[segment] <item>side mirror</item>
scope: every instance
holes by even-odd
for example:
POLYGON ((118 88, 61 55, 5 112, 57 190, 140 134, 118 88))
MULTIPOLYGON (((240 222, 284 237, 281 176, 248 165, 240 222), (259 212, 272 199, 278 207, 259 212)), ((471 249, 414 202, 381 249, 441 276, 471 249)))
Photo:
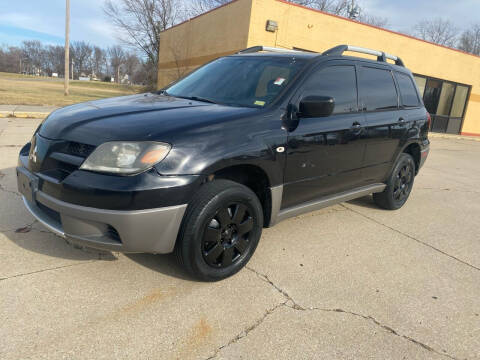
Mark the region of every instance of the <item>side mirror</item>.
POLYGON ((299 109, 300 112, 299 117, 325 117, 330 116, 333 112, 335 106, 335 102, 332 97, 324 96, 308 96, 303 98, 300 102, 299 109))

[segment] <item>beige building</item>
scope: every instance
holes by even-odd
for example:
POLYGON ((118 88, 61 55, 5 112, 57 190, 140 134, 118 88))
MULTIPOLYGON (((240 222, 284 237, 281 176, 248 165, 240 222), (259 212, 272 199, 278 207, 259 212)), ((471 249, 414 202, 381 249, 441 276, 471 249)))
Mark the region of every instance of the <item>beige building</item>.
POLYGON ((432 115, 432 130, 438 132, 459 133, 480 136, 480 57, 414 38, 409 36, 304 7, 281 0, 235 0, 225 5, 175 26, 161 33, 159 59, 158 86, 162 87, 182 76, 197 67, 215 58, 234 53, 242 49, 257 45, 321 52, 340 44, 354 45, 384 51, 401 57, 407 67, 413 72, 427 108, 432 115), (278 26, 276 30, 268 29, 266 25, 269 20, 276 22, 278 26))

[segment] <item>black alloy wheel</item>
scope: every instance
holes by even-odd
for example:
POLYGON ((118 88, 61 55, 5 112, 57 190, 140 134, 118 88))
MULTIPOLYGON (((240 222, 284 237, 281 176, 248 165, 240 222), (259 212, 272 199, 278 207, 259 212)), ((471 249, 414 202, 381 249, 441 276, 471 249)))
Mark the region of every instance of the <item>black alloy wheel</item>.
POLYGON ((409 197, 414 183, 416 165, 412 156, 407 153, 401 153, 393 168, 391 173, 386 181, 386 189, 382 192, 373 194, 373 198, 375 203, 382 208, 390 210, 395 210, 401 208, 405 203, 409 197))
POLYGON ((410 192, 413 178, 414 177, 413 173, 414 169, 412 167, 410 163, 405 163, 400 169, 397 173, 393 191, 393 198, 397 201, 401 201, 405 200, 408 196, 410 192))
POLYGON ((249 249, 251 243, 249 237, 250 233, 253 228, 254 222, 252 217, 247 207, 241 203, 232 203, 225 207, 220 208, 215 215, 209 222, 205 230, 202 242, 202 254, 207 264, 216 268, 224 268, 230 266, 238 261, 249 249))
POLYGON ((263 227, 263 209, 258 197, 251 189, 239 183, 224 179, 217 179, 202 185, 190 202, 185 213, 175 248, 175 253, 179 261, 191 276, 204 281, 216 281, 224 279, 234 274, 244 267, 254 253, 260 239, 263 227))

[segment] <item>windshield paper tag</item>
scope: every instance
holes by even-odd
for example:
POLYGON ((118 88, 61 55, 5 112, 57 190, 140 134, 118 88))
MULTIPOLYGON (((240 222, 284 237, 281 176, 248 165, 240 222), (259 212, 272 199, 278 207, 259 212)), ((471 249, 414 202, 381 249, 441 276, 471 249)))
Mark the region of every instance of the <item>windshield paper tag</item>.
POLYGON ((274 83, 276 85, 280 86, 284 83, 285 79, 280 77, 276 79, 274 83))
POLYGON ((254 105, 264 106, 265 105, 265 101, 262 101, 258 100, 254 102, 254 105))

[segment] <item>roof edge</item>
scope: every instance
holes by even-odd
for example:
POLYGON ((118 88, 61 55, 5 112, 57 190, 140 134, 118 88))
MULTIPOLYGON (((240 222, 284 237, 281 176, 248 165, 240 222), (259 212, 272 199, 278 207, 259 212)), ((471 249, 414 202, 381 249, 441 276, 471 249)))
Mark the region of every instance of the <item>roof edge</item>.
MULTIPOLYGON (((475 57, 480 58, 480 55, 476 55, 462 50, 450 47, 425 40, 406 34, 384 28, 355 20, 338 15, 332 14, 321 10, 310 8, 306 6, 298 4, 285 0, 274 0, 286 4, 293 6, 299 7, 307 10, 317 12, 329 16, 352 22, 357 24, 362 25, 398 35, 415 40, 457 52, 475 57)), ((224 6, 231 3, 228 3, 221 6, 224 6)), ((234 2, 239 0, 233 0, 234 2)))
POLYGON ((180 26, 193 20, 202 16, 206 15, 219 9, 230 5, 241 0, 233 0, 213 8, 203 13, 197 15, 193 17, 183 21, 168 28, 160 32, 162 33, 174 28, 180 26))

